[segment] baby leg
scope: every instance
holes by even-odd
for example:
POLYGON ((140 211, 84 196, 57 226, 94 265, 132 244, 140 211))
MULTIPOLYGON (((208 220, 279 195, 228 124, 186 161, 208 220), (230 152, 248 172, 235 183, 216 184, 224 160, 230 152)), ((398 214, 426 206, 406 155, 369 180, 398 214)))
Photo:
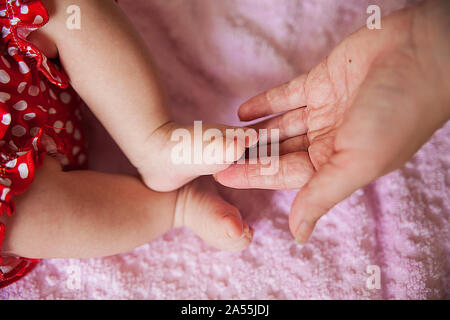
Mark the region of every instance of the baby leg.
POLYGON ((241 235, 245 229, 236 209, 218 197, 207 194, 200 196, 201 191, 196 185, 190 185, 178 192, 160 193, 149 190, 141 181, 132 177, 105 174, 87 171, 61 172, 58 162, 48 157, 43 168, 37 171, 34 183, 27 192, 15 198, 16 212, 11 218, 3 215, 0 219, 6 226, 6 232, 3 244, 3 253, 31 258, 85 258, 111 255, 128 251, 148 242, 170 230, 174 225, 181 226, 185 224, 214 245, 226 249, 241 250, 248 246, 251 240, 242 241, 241 235), (204 232, 201 223, 214 230, 216 235, 214 239, 204 232), (217 219, 230 214, 234 214, 233 218, 217 219), (194 218, 194 214, 202 218, 201 222, 194 218), (236 246, 235 242, 244 243, 236 246))
MULTIPOLYGON (((171 121, 168 105, 148 49, 147 45, 119 7, 112 0, 45 0, 44 2, 50 14, 50 21, 46 26, 32 33, 28 39, 48 55, 54 58, 59 57, 71 81, 71 85, 82 98, 114 139, 131 162, 139 171, 148 187, 157 191, 173 191, 199 176, 212 174, 222 171, 244 154, 246 145, 254 145, 257 141, 256 131, 249 135, 247 144, 245 137, 229 138, 225 137, 212 141, 200 139, 199 143, 203 151, 217 149, 226 149, 230 157, 211 162, 207 161, 192 161, 176 165, 171 157, 174 146, 178 144, 171 139, 173 132, 183 129, 192 137, 196 136, 194 126, 181 126, 171 121), (71 30, 66 27, 67 17, 67 7, 77 5, 83 14, 81 30, 71 30)), ((228 127, 215 125, 208 128, 225 132, 228 127)), ((203 152, 194 150, 195 156, 203 156, 203 152)))

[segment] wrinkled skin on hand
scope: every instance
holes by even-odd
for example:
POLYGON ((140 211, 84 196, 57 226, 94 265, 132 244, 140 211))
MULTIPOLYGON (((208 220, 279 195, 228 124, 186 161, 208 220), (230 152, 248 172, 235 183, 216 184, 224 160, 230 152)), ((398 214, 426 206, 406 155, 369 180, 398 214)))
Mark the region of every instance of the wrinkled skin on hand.
POLYGON ((444 73, 450 68, 450 44, 447 38, 450 27, 445 17, 450 11, 448 1, 429 1, 422 5, 404 10, 382 20, 383 30, 371 30, 364 28, 350 36, 331 52, 327 58, 308 73, 253 98, 241 106, 239 113, 241 120, 248 121, 279 113, 283 114, 255 125, 256 129, 280 128, 280 168, 277 174, 270 176, 261 176, 260 165, 248 164, 234 166, 216 175, 216 180, 226 186, 238 188, 301 189, 293 204, 290 217, 290 228, 299 243, 303 243, 308 239, 318 219, 337 203, 373 180, 401 166, 450 118, 450 77, 444 73))

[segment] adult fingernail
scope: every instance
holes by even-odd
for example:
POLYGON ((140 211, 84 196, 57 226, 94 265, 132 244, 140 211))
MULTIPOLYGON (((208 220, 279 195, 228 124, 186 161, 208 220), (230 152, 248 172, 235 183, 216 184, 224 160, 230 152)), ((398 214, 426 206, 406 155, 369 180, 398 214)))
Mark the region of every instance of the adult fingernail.
POLYGON ((306 243, 308 239, 310 234, 311 226, 308 222, 304 221, 302 221, 297 230, 296 235, 296 239, 297 243, 302 244, 302 245, 306 243))

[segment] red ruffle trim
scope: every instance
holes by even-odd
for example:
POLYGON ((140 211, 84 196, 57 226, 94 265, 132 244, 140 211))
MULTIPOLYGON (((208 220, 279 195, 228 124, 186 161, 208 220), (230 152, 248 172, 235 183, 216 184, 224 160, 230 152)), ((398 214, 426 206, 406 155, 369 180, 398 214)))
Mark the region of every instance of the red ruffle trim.
MULTIPOLYGON (((44 26, 49 20, 48 12, 40 0, 0 0, 0 22, 2 41, 6 46, 7 53, 19 63, 23 62, 37 68, 52 84, 64 89, 69 86, 68 78, 64 71, 57 65, 48 60, 46 56, 35 46, 26 39, 30 33, 44 26)), ((1 165, 1 179, 8 179, 18 175, 17 165, 8 167, 8 163, 13 161, 18 164, 26 163, 28 170, 28 177, 24 179, 22 184, 14 184, 14 191, 4 185, 0 186, 0 216, 4 213, 10 216, 15 212, 15 206, 11 199, 14 195, 23 193, 33 180, 35 171, 42 164, 45 153, 41 141, 44 134, 46 134, 54 139, 59 149, 65 149, 64 145, 54 133, 53 128, 43 128, 29 143, 15 153, 21 155, 7 159, 0 159, 1 165)), ((20 258, 12 269, 6 272, 0 271, 0 289, 18 280, 34 268, 40 260, 20 258)), ((2 266, 2 245, 5 234, 5 225, 0 222, 0 266, 2 266)), ((5 130, 0 131, 0 139, 5 134, 5 130)))
POLYGON ((69 86, 68 77, 62 69, 55 64, 49 61, 46 56, 42 54, 38 48, 25 39, 29 34, 47 24, 49 20, 49 16, 47 10, 40 0, 0 0, 0 24, 2 27, 2 33, 3 41, 8 43, 8 52, 15 60, 19 62, 25 59, 30 59, 36 62, 37 67, 48 79, 51 83, 65 89, 69 86))

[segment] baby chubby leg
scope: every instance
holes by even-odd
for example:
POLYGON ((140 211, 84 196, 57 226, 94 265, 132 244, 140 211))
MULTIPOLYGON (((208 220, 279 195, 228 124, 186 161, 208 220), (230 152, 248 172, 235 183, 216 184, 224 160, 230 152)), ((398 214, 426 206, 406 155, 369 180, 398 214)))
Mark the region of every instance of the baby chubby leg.
POLYGON ((209 194, 200 195, 203 191, 196 185, 190 185, 178 192, 164 193, 154 192, 145 187, 137 178, 86 171, 62 172, 58 163, 54 160, 48 157, 43 168, 37 171, 34 183, 27 192, 15 198, 16 212, 11 218, 3 215, 0 219, 6 226, 6 232, 3 244, 3 254, 17 255, 29 258, 85 258, 106 256, 128 251, 148 242, 170 230, 175 225, 182 226, 174 220, 182 221, 207 241, 220 248, 234 250, 244 249, 250 243, 234 245, 242 240, 236 240, 235 234, 245 229, 236 210, 217 196, 209 194), (216 232, 214 239, 202 229, 201 222, 216 232), (234 218, 217 219, 227 214, 235 214, 234 218))
POLYGON ((173 226, 173 215, 177 196, 176 192, 163 194, 150 191, 137 178, 84 171, 62 172, 59 164, 52 158, 46 157, 43 167, 36 172, 35 180, 31 187, 22 195, 15 197, 16 211, 14 215, 5 219, 6 233, 3 245, 3 253, 13 254, 29 258, 87 258, 111 255, 130 250, 161 235, 173 226))
MULTIPOLYGON (((71 81, 71 85, 96 116, 111 135, 134 166, 138 168, 146 185, 155 191, 173 191, 199 176, 217 173, 225 169, 244 154, 246 144, 240 136, 231 140, 225 136, 211 141, 206 137, 205 141, 200 141, 204 150, 218 148, 233 149, 229 158, 212 164, 207 161, 197 161, 176 166, 171 157, 172 147, 177 144, 171 141, 172 133, 178 129, 183 129, 194 137, 194 126, 183 126, 173 123, 168 108, 167 98, 163 90, 147 45, 122 11, 113 0, 43 0, 50 15, 48 24, 31 34, 28 39, 53 58, 59 58, 71 81), (68 6, 78 6, 83 17, 80 30, 71 30, 66 27, 68 6)), ((256 143, 257 137, 255 132, 248 140, 248 144, 252 145, 256 143)), ((216 131, 226 131, 226 126, 209 126, 216 131)), ((197 150, 192 150, 198 156, 207 155, 197 150)), ((208 128, 204 126, 202 136, 208 128)))

